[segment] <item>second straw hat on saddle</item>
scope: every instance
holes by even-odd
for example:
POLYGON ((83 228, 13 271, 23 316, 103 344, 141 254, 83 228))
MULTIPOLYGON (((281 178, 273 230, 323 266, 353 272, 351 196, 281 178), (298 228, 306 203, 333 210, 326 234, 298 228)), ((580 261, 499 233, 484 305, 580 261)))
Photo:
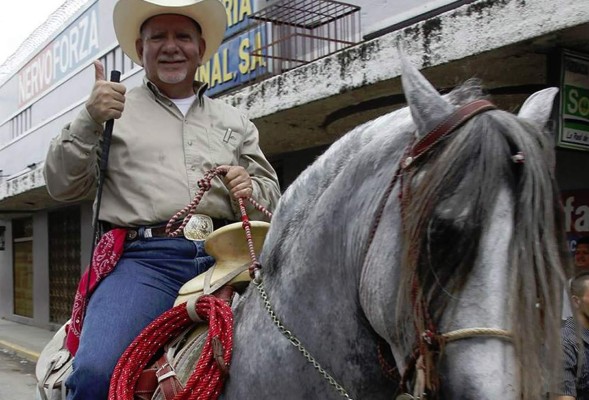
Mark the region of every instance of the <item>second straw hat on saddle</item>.
MULTIPOLYGON (((225 226, 211 233, 205 241, 205 249, 208 254, 215 258, 215 264, 208 270, 189 281, 180 288, 178 296, 174 306, 187 302, 190 297, 210 294, 223 285, 228 283, 239 289, 245 287, 250 280, 248 268, 252 264, 245 232, 241 222, 236 222, 225 226)), ((253 245, 257 257, 261 252, 270 224, 262 221, 250 221, 253 245)))
POLYGON ((226 9, 219 0, 118 0, 113 11, 113 23, 116 36, 122 50, 129 57, 138 65, 143 65, 136 49, 136 41, 140 38, 142 25, 148 19, 157 15, 170 14, 183 15, 197 22, 201 29, 201 35, 205 42, 206 48, 200 61, 204 64, 218 49, 223 40, 227 23, 226 9))

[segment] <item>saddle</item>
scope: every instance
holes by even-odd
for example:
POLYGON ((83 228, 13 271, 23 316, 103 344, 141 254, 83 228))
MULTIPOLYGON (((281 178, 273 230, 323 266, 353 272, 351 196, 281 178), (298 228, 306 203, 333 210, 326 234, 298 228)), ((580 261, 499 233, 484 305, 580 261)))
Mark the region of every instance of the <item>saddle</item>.
MULTIPOLYGON (((248 245, 242 224, 238 222, 223 227, 210 234, 205 241, 205 249, 207 253, 215 258, 215 264, 208 270, 189 281, 181 287, 174 306, 180 305, 191 300, 196 301, 200 296, 212 294, 231 304, 234 294, 243 293, 250 281, 248 269, 251 263, 248 245)), ((166 345, 163 355, 143 371, 137 383, 135 391, 135 400, 170 400, 181 391, 191 375, 197 363, 208 332, 208 326, 204 324, 196 324, 166 345)), ((256 255, 260 253, 270 224, 262 221, 250 221, 253 244, 253 249, 256 255)))
MULTIPOLYGON (((187 282, 179 289, 179 293, 174 306, 187 302, 190 298, 197 298, 203 295, 212 294, 225 285, 230 285, 239 293, 243 292, 251 280, 248 271, 251 261, 245 233, 242 223, 238 222, 227 225, 212 232, 205 241, 205 251, 215 259, 215 263, 210 269, 187 282)), ((260 254, 270 224, 262 221, 250 221, 251 231, 255 255, 260 254)))

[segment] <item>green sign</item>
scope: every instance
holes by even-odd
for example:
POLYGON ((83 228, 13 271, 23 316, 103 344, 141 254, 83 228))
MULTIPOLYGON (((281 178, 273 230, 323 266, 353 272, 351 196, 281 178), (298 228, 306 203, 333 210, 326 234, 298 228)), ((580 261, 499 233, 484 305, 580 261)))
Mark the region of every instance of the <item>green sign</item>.
POLYGON ((562 62, 561 89, 560 128, 558 145, 562 147, 573 148, 589 151, 589 57, 578 53, 564 52, 562 62))

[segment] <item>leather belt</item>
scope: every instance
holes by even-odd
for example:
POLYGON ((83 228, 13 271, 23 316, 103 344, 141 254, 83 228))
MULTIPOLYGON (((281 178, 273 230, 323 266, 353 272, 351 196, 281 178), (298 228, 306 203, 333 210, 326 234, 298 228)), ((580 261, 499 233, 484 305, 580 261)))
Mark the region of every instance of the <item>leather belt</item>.
MULTIPOLYGON (((168 237, 166 230, 166 224, 158 224, 158 225, 138 227, 125 227, 127 230, 126 241, 133 241, 142 238, 149 238, 168 237)), ((218 229, 226 225, 235 222, 226 219, 210 218, 212 220, 213 230, 218 229)), ((181 225, 183 221, 181 220, 172 224, 170 232, 177 230, 181 225)), ((105 222, 100 222, 106 231, 115 228, 113 225, 105 222)), ((176 237, 185 237, 183 231, 176 237)))

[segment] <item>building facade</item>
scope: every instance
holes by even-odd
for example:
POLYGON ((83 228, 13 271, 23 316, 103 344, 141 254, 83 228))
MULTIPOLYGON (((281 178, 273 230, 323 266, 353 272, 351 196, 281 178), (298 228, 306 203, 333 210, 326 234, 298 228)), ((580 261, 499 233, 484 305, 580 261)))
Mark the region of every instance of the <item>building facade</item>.
MULTIPOLYGON (((228 21, 227 38, 213 59, 200 69, 196 77, 210 84, 209 95, 218 97, 244 111, 259 128, 261 147, 278 171, 283 189, 322 151, 354 126, 405 105, 400 83, 400 51, 421 70, 439 90, 446 91, 470 77, 480 78, 495 102, 502 108, 516 110, 530 93, 549 86, 560 86, 561 96, 554 112, 557 179, 563 191, 563 200, 572 247, 576 237, 589 233, 589 177, 584 172, 589 150, 589 0, 459 0, 350 0, 344 3, 327 0, 224 0, 228 21)), ((43 161, 51 139, 81 110, 94 82, 93 59, 101 59, 108 70, 122 71, 122 82, 129 88, 141 83, 143 69, 125 56, 117 45, 111 20, 115 0, 67 1, 62 7, 60 24, 50 18, 45 25, 44 36, 37 31, 0 70, 0 131, 0 318, 52 329, 66 321, 80 273, 89 262, 92 236, 92 198, 72 204, 57 203, 48 196, 42 173, 43 161)))

